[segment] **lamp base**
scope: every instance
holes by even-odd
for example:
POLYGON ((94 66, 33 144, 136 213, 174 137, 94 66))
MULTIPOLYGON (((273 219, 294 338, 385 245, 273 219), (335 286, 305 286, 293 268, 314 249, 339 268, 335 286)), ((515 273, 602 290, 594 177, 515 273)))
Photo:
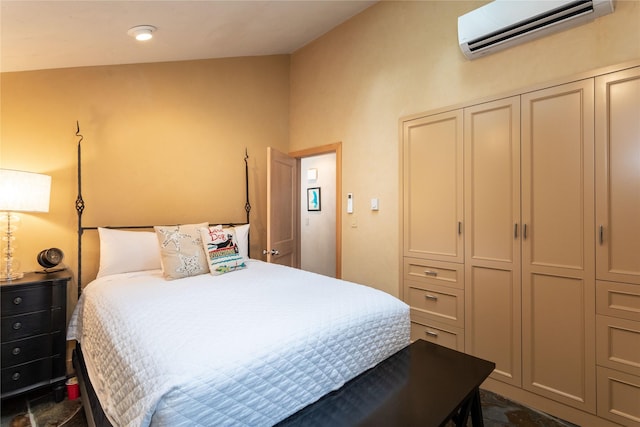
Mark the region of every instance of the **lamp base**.
POLYGON ((0 272, 0 282, 9 281, 20 279, 24 277, 24 273, 22 272, 16 272, 7 274, 6 272, 2 272, 1 274, 0 272))

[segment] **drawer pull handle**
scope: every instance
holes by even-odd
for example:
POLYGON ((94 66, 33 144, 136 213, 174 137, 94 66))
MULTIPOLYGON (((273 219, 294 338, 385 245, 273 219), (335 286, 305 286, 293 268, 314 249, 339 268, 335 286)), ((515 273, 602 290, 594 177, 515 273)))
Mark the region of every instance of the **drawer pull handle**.
POLYGON ((425 334, 431 337, 436 338, 438 337, 438 333, 431 331, 427 330, 426 332, 425 330, 425 334))
POLYGON ((12 350, 12 354, 15 356, 19 355, 21 352, 21 348, 19 347, 14 347, 12 350))
POLYGON ((428 276, 432 276, 434 277, 438 275, 438 272, 436 271, 430 270, 426 270, 425 269, 424 274, 428 276))
POLYGON ((19 380, 21 376, 19 372, 14 372, 16 373, 13 373, 11 378, 12 378, 13 381, 17 381, 19 380))
POLYGON ((426 294, 425 297, 426 299, 436 301, 438 300, 438 297, 434 295, 428 294, 426 294))
POLYGON ((22 302, 23 301, 21 297, 18 296, 13 299, 13 304, 16 305, 20 305, 22 302))
POLYGON ((21 322, 15 322, 12 326, 13 330, 17 330, 21 329, 22 326, 21 322))

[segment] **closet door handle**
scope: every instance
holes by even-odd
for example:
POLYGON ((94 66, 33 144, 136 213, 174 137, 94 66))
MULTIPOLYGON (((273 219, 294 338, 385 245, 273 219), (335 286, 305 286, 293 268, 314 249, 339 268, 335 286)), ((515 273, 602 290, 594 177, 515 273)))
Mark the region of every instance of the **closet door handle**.
POLYGON ((517 239, 518 237, 518 225, 516 222, 514 225, 514 238, 517 239))
POLYGON ((600 245, 602 245, 604 241, 604 227, 605 226, 601 225, 599 227, 599 239, 600 245))
POLYGON ((462 233, 462 222, 460 221, 458 221, 458 234, 461 235, 462 233))
POLYGON ((523 224, 523 231, 522 229, 523 235, 523 239, 526 240, 527 238, 527 224, 523 224))

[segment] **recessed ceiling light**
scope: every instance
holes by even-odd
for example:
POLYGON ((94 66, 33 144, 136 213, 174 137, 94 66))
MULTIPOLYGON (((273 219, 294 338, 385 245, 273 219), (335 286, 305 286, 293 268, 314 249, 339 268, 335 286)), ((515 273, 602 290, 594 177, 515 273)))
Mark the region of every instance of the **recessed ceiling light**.
POLYGON ((133 37, 139 41, 145 41, 149 40, 153 37, 152 33, 158 28, 150 25, 141 25, 133 27, 128 30, 127 34, 133 37))

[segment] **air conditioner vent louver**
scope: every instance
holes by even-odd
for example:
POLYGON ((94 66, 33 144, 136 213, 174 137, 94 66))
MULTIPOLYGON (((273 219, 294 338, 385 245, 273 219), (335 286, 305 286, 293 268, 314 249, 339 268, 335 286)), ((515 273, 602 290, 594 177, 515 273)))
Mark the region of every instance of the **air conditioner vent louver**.
POLYGON ((614 11, 612 0, 558 0, 554 1, 514 0, 497 0, 458 18, 458 31, 460 46, 464 54, 470 59, 503 49, 525 41, 568 28, 614 11))

